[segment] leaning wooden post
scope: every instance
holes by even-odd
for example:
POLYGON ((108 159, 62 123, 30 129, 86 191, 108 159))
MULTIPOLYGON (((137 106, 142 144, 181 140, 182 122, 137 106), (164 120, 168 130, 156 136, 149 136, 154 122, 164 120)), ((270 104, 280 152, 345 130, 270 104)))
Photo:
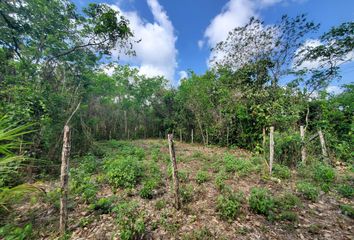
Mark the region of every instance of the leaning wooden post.
POLYGON ((70 143, 70 130, 68 125, 65 125, 64 128, 63 144, 61 160, 61 174, 60 178, 61 182, 61 186, 60 207, 60 232, 61 234, 65 234, 67 223, 68 216, 67 209, 68 185, 68 177, 69 165, 70 143))
POLYGON ((306 154, 305 139, 305 131, 304 126, 300 126, 300 130, 301 142, 301 159, 303 164, 307 163, 306 162, 306 154))
POLYGON ((192 128, 191 133, 191 142, 193 145, 194 141, 194 133, 192 128))
POLYGON ((176 160, 174 144, 173 139, 173 134, 168 134, 168 139, 169 147, 170 157, 172 164, 172 173, 173 179, 174 189, 175 205, 177 210, 180 209, 181 205, 179 195, 179 186, 178 173, 176 160))
POLYGON ((270 176, 272 173, 272 168, 274 157, 274 128, 272 125, 270 128, 270 149, 269 162, 269 166, 270 176))
POLYGON ((318 130, 318 133, 320 140, 322 152, 323 157, 327 160, 328 156, 326 147, 325 142, 325 140, 323 134, 321 130, 318 130))

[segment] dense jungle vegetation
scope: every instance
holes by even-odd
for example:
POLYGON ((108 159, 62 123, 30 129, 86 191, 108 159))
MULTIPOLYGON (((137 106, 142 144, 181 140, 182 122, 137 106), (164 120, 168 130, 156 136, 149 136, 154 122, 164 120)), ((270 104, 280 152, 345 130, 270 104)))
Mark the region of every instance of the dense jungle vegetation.
POLYGON ((62 239, 110 239, 114 237, 121 239, 233 239, 237 235, 239 239, 254 239, 262 235, 272 239, 283 239, 287 237, 311 239, 316 234, 322 239, 349 239, 353 237, 354 155, 353 147, 354 87, 352 83, 341 86, 345 90, 339 94, 330 94, 325 90, 332 81, 340 81, 342 64, 350 60, 348 56, 354 51, 354 22, 346 22, 332 28, 321 36, 322 46, 306 47, 305 42, 319 29, 319 24, 308 19, 306 15, 284 16, 272 27, 252 18, 245 26, 233 29, 225 40, 212 49, 214 56, 210 70, 200 75, 192 71, 175 88, 165 77, 149 77, 139 74, 139 71, 112 58, 111 51, 118 48, 122 55, 135 55, 132 43, 138 42, 126 18, 106 4, 90 4, 80 12, 69 0, 34 0, 20 1, 0 0, 0 239, 59 239, 58 227, 60 190, 58 190, 64 125, 68 123, 71 129, 71 138, 69 188, 69 227, 62 239), (182 210, 174 210, 171 195, 171 170, 167 144, 167 133, 174 133, 176 142, 181 188, 182 210), (274 126, 275 153, 272 177, 268 172, 269 144, 269 129, 274 126), (317 133, 320 129, 323 133, 328 155, 323 156, 317 133), (306 68, 301 66, 310 61, 318 62, 318 68, 306 68), (306 162, 301 161, 301 148, 306 146, 306 162), (305 128, 305 140, 300 137, 300 125, 305 128), (106 230, 96 230, 101 223, 107 226, 106 230), (105 72, 106 67, 115 68, 112 74, 105 72), (327 219, 318 224, 319 216, 327 219))

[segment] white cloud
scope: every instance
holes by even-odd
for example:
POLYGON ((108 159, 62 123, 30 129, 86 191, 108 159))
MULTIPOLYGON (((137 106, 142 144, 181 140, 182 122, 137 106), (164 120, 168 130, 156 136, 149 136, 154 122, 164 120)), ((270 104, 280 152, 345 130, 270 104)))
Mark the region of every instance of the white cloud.
MULTIPOLYGON (((230 31, 237 27, 243 26, 248 22, 251 17, 260 18, 260 10, 278 3, 283 2, 288 0, 229 0, 229 2, 225 5, 220 13, 212 19, 209 25, 206 29, 204 33, 203 40, 199 41, 205 41, 208 45, 211 48, 215 47, 216 44, 226 39, 230 31)), ((218 59, 223 56, 217 56, 211 55, 207 61, 207 65, 210 67, 209 63, 211 59, 215 57, 218 59)))
MULTIPOLYGON (((150 77, 161 75, 171 81, 174 79, 175 71, 177 67, 177 54, 178 52, 175 45, 177 38, 174 32, 174 28, 168 17, 166 12, 157 0, 146 0, 154 19, 153 22, 148 22, 140 16, 134 11, 125 12, 119 9, 119 7, 115 5, 110 6, 123 13, 122 14, 129 19, 131 27, 137 40, 141 39, 141 41, 132 45, 137 55, 134 57, 122 56, 121 59, 128 62, 139 66, 140 73, 144 74, 150 77)), ((117 57, 119 51, 116 51, 114 56, 117 57)))
POLYGON ((199 49, 202 49, 204 46, 204 41, 202 40, 200 40, 197 42, 199 49))
POLYGON ((181 71, 177 74, 179 74, 179 80, 186 78, 188 78, 188 73, 185 71, 181 71))
POLYGON ((328 86, 326 89, 327 92, 331 94, 337 95, 343 92, 343 89, 342 88, 337 86, 331 85, 332 86, 328 86))
MULTIPOLYGON (((317 69, 321 67, 326 67, 328 64, 326 59, 325 58, 321 58, 314 60, 307 60, 301 63, 301 65, 296 65, 299 59, 303 57, 305 53, 301 53, 296 57, 295 58, 293 64, 294 69, 298 70, 307 69, 312 70, 317 69)), ((296 51, 297 55, 300 51, 310 50, 323 44, 319 39, 309 39, 305 41, 305 43, 296 51)), ((341 59, 337 60, 336 64, 339 65, 352 61, 354 58, 354 51, 352 51, 347 54, 341 59)))

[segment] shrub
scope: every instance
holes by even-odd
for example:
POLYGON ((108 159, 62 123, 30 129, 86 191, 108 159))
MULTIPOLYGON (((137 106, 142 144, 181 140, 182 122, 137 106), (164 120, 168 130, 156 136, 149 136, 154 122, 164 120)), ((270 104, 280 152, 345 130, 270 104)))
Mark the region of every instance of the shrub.
POLYGON ((330 166, 326 164, 320 163, 316 165, 315 164, 314 173, 314 180, 320 183, 333 183, 335 179, 336 173, 335 175, 335 170, 330 166))
POLYGON ((285 193, 276 199, 276 205, 282 209, 283 210, 288 210, 292 209, 297 206, 299 206, 301 202, 299 198, 293 194, 289 192, 285 193))
POLYGON ((0 236, 2 239, 11 240, 20 240, 31 239, 32 233, 32 226, 31 224, 27 224, 23 227, 19 227, 11 225, 7 225, 0 227, 0 236))
POLYGON ((243 193, 239 192, 237 193, 229 192, 219 196, 217 200, 217 204, 216 209, 222 219, 227 220, 232 220, 236 218, 240 211, 242 205, 243 199, 243 193))
POLYGON ((254 170, 255 169, 254 166, 251 161, 244 159, 239 159, 230 154, 226 154, 224 157, 224 163, 226 172, 237 172, 241 175, 245 175, 254 170))
POLYGON ((105 197, 98 199, 96 202, 90 205, 90 209, 93 210, 97 211, 104 214, 107 214, 111 212, 113 207, 113 202, 112 204, 113 198, 106 198, 105 197))
POLYGON ((117 158, 106 162, 104 167, 105 167, 108 180, 111 185, 115 187, 128 188, 132 188, 136 186, 139 182, 142 175, 142 170, 137 158, 132 156, 122 157, 120 156, 117 158))
POLYGON ((151 150, 151 159, 156 162, 158 162, 160 153, 160 149, 159 148, 155 148, 151 150))
POLYGON ((215 180, 215 184, 218 190, 220 191, 224 189, 225 187, 225 180, 227 179, 226 177, 226 173, 223 171, 221 171, 216 175, 215 180))
POLYGON ((180 188, 180 195, 182 203, 188 203, 192 201, 193 199, 193 195, 194 189, 192 185, 189 184, 181 187, 180 188))
POLYGON ((273 198, 267 190, 262 188, 254 188, 251 190, 251 194, 249 199, 249 203, 250 207, 254 212, 268 216, 272 213, 274 206, 274 202, 275 202, 273 198))
POLYGON ((182 236, 182 240, 213 240, 217 238, 211 233, 211 232, 208 228, 204 227, 202 228, 197 230, 193 230, 193 232, 186 234, 182 236))
POLYGON ((166 207, 167 204, 165 200, 161 199, 157 201, 156 201, 155 205, 155 209, 160 210, 166 207))
POLYGON ((338 193, 344 197, 345 197, 349 199, 353 198, 354 194, 354 189, 352 185, 348 184, 342 184, 337 187, 337 189, 338 193))
POLYGON ((139 193, 140 197, 144 198, 145 199, 152 199, 153 197, 153 191, 158 185, 157 181, 154 179, 148 179, 150 180, 146 180, 143 184, 143 186, 139 193))
POLYGON ((201 184, 208 181, 209 180, 209 176, 208 172, 204 171, 198 171, 196 175, 196 182, 199 184, 201 184))
POLYGON ((114 207, 114 211, 116 214, 116 218, 118 226, 120 230, 120 239, 125 240, 137 239, 141 239, 145 232, 145 226, 143 214, 141 212, 138 208, 139 208, 138 204, 135 202, 124 202, 120 204, 115 208, 114 207))
POLYGON ((289 179, 291 175, 291 173, 290 169, 286 166, 278 164, 274 164, 273 167, 273 173, 275 177, 282 179, 289 179))
POLYGON ((319 193, 319 189, 315 186, 312 184, 308 182, 300 182, 298 183, 297 184, 297 189, 301 194, 304 198, 312 201, 316 201, 318 197, 319 193))
POLYGON ((351 218, 354 218, 354 208, 352 206, 348 205, 340 205, 341 212, 345 215, 351 218))
MULTIPOLYGON (((179 169, 178 172, 178 177, 180 182, 188 182, 189 178, 189 172, 185 170, 181 169, 179 169)), ((170 179, 172 179, 172 167, 171 165, 168 169, 168 173, 167 173, 170 179)))
POLYGON ((291 211, 282 211, 279 215, 278 217, 280 220, 293 222, 297 222, 298 220, 298 216, 295 212, 291 211))

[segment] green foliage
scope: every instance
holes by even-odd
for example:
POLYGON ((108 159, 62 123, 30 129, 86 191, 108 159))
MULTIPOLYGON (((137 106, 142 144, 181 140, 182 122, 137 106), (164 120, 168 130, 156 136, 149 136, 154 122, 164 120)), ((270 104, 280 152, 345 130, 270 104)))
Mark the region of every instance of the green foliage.
POLYGON ((182 203, 188 203, 192 201, 193 200, 193 196, 194 190, 193 185, 189 184, 187 185, 185 185, 181 186, 179 190, 182 203))
POLYGON ((242 206, 242 202, 244 201, 243 193, 241 192, 233 192, 229 191, 217 197, 217 204, 216 209, 218 213, 222 219, 230 221, 235 219, 239 214, 242 206))
POLYGON ((129 188, 133 188, 138 184, 140 180, 142 175, 142 170, 140 162, 139 164, 139 159, 134 156, 129 155, 125 157, 123 156, 118 156, 114 159, 108 160, 104 163, 104 166, 109 183, 114 187, 129 188))
POLYGON ((278 178, 283 179, 289 179, 291 177, 291 173, 290 169, 286 166, 278 164, 274 164, 273 167, 273 175, 278 178))
POLYGON ((347 199, 352 199, 354 196, 354 187, 350 184, 341 184, 337 186, 337 189, 338 193, 344 197, 349 198, 347 199))
POLYGON ((246 175, 252 171, 256 170, 255 169, 255 167, 252 163, 252 162, 246 159, 237 158, 234 156, 230 154, 225 154, 224 159, 225 168, 226 172, 236 172, 241 176, 246 175))
POLYGON ((165 200, 163 199, 158 199, 160 200, 156 201, 155 205, 155 209, 160 210, 164 209, 165 208, 167 204, 165 200))
POLYGON ((300 194, 306 199, 313 201, 317 201, 319 194, 319 189, 315 186, 312 184, 308 182, 298 182, 296 186, 300 194))
POLYGON ((1 237, 5 240, 22 240, 31 239, 32 235, 32 226, 31 224, 27 224, 23 227, 19 227, 11 225, 7 225, 0 227, 0 237, 1 237))
POLYGON ((215 239, 215 237, 209 229, 205 227, 203 227, 203 228, 195 230, 194 229, 191 233, 185 234, 182 236, 182 240, 211 240, 215 239))
POLYGON ((107 214, 111 212, 113 208, 113 198, 111 197, 108 198, 104 197, 102 198, 100 198, 97 200, 92 204, 91 204, 89 208, 92 210, 98 211, 99 212, 103 214, 107 214))
POLYGON ((301 139, 299 133, 294 131, 295 132, 275 132, 274 141, 276 142, 275 147, 275 159, 279 160, 281 164, 282 163, 289 166, 295 166, 297 163, 301 158, 300 154, 301 150, 301 139))
POLYGON ((140 197, 144 198, 145 199, 152 199, 153 197, 153 190, 158 186, 158 182, 154 179, 150 179, 143 182, 143 186, 139 193, 140 197))
POLYGON ((262 214, 266 216, 270 215, 274 209, 275 201, 271 194, 265 189, 261 188, 252 188, 250 197, 249 198, 249 203, 251 210, 257 213, 262 214))
POLYGON ((197 172, 196 175, 196 182, 199 184, 201 184, 208 181, 209 180, 209 176, 208 172, 204 171, 201 171, 201 170, 197 172))
POLYGON ((124 240, 139 239, 144 235, 146 227, 145 226, 144 217, 143 213, 139 209, 139 205, 135 202, 123 202, 118 205, 113 210, 116 214, 116 218, 118 226, 120 230, 120 239, 124 240))
POLYGON ((353 219, 354 219, 354 210, 353 206, 349 205, 340 205, 341 212, 345 215, 353 219))
POLYGON ((314 169, 314 180, 320 183, 332 183, 335 181, 336 173, 335 175, 335 170, 330 166, 326 164, 320 163, 316 165, 314 169))
MULTIPOLYGON (((178 177, 180 182, 188 182, 189 178, 189 172, 186 170, 182 169, 178 169, 178 177)), ((167 171, 169 172, 167 173, 170 179, 172 179, 172 166, 169 166, 168 170, 167 171)))
POLYGON ((221 171, 216 175, 215 180, 215 184, 218 190, 220 191, 224 189, 225 187, 225 180, 227 179, 226 174, 226 172, 222 171, 221 171))

